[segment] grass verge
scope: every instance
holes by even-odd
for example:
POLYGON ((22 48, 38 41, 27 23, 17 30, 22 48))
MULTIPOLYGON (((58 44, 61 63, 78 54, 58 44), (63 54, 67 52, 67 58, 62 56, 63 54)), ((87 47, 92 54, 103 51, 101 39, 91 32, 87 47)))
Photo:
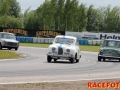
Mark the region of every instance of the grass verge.
POLYGON ((99 52, 99 51, 101 47, 102 46, 90 46, 86 45, 85 47, 85 45, 81 45, 80 47, 81 51, 86 51, 95 52, 99 52))
POLYGON ((19 58, 20 56, 20 55, 14 52, 6 51, 0 50, 0 59, 8 59, 19 58))
MULTIPOLYGON (((94 46, 84 45, 80 45, 80 47, 81 51, 85 51, 98 52, 100 48, 100 46, 94 46)), ((24 46, 35 47, 48 48, 48 46, 51 44, 45 44, 31 43, 20 43, 20 46, 24 46)))
POLYGON ((48 48, 48 46, 51 44, 44 44, 32 43, 20 43, 20 46, 24 46, 35 47, 48 48))

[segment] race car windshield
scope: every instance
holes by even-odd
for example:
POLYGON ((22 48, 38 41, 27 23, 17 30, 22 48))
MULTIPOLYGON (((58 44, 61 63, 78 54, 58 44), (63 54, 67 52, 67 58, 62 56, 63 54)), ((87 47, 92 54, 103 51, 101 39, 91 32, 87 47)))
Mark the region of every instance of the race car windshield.
POLYGON ((102 46, 107 47, 116 47, 120 48, 120 41, 113 41, 105 40, 102 46))
POLYGON ((2 38, 11 39, 15 39, 15 36, 11 34, 3 33, 5 34, 1 34, 0 37, 2 38))
POLYGON ((55 43, 59 43, 66 44, 73 44, 74 43, 74 39, 64 38, 56 38, 55 41, 55 43))

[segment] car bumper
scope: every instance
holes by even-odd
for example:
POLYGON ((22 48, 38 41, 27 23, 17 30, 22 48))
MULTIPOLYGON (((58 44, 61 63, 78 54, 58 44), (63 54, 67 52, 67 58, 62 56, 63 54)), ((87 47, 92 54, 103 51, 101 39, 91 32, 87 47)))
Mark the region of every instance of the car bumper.
POLYGON ((19 47, 19 45, 2 45, 2 48, 15 48, 19 47))
POLYGON ((2 48, 18 48, 20 46, 2 46, 2 48))
POLYGON ((19 44, 10 42, 6 42, 5 44, 2 44, 2 47, 5 48, 15 48, 19 47, 19 44))
POLYGON ((110 56, 98 55, 99 57, 109 59, 120 59, 120 57, 112 56, 110 56))
POLYGON ((59 59, 67 59, 74 58, 73 55, 57 55, 51 54, 47 54, 47 56, 51 56, 52 58, 59 59))

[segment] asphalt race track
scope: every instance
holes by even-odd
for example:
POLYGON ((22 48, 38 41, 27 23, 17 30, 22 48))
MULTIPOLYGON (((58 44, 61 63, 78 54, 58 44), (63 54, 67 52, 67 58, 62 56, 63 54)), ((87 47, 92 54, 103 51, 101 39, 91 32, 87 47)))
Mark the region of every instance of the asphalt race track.
POLYGON ((46 52, 47 54, 47 49, 43 48, 25 47, 20 47, 18 50, 18 51, 11 50, 11 51, 21 53, 25 55, 25 57, 20 59, 6 60, 0 60, 0 81, 1 85, 3 83, 17 83, 36 82, 44 82, 49 81, 47 82, 56 81, 69 81, 82 80, 86 80, 103 79, 116 78, 120 78, 120 62, 116 60, 117 61, 108 61, 102 62, 104 61, 98 62, 97 59, 97 55, 98 53, 89 52, 81 51, 82 58, 81 58, 79 63, 71 63, 67 60, 59 60, 56 62, 55 62, 48 63, 47 60, 46 52))

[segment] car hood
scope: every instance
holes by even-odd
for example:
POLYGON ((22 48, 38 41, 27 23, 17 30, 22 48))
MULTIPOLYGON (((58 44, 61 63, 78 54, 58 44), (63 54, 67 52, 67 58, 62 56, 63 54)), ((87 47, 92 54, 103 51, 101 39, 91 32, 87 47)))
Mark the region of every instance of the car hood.
POLYGON ((52 44, 51 47, 62 48, 73 48, 74 44, 52 44))
POLYGON ((11 42, 19 42, 13 39, 2 39, 2 41, 11 42))
POLYGON ((101 47, 101 49, 106 50, 115 50, 115 51, 120 49, 116 47, 101 47))

